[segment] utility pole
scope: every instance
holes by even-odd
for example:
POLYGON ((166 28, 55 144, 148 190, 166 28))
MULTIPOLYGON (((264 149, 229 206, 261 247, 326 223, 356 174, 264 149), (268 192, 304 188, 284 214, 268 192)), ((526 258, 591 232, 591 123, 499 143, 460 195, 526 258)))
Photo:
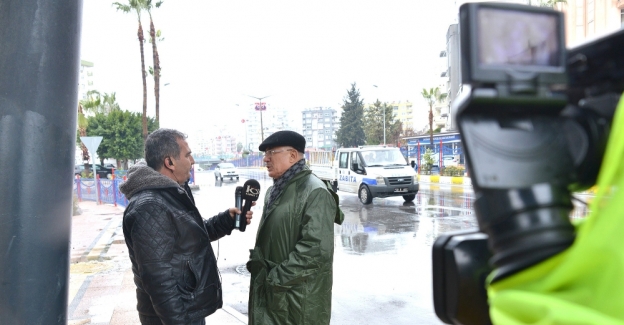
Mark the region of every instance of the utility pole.
POLYGON ((263 131, 263 126, 262 111, 266 109, 262 104, 262 99, 264 99, 268 97, 270 97, 270 95, 262 97, 257 97, 248 95, 249 97, 257 99, 259 102, 259 106, 261 107, 256 106, 256 110, 259 110, 260 112, 261 131, 261 142, 265 141, 264 140, 263 131))
POLYGON ((0 77, 0 130, 0 177, 3 185, 0 191, 0 250, 2 258, 0 265, 0 324, 68 324, 68 300, 72 206, 74 153, 76 146, 76 128, 80 58, 80 44, 82 9, 82 0, 60 0, 50 1, 28 0, 2 0, 0 7, 0 66, 2 70, 0 77))

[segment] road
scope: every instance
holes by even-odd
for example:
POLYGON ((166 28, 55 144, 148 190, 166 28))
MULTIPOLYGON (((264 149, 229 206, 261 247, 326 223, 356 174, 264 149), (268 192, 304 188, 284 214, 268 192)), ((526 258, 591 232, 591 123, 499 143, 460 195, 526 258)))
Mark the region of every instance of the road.
MULTIPOLYGON (((456 187, 430 187, 425 184, 413 203, 406 203, 400 198, 375 199, 371 205, 362 206, 356 195, 339 191, 340 205, 345 215, 344 224, 335 226, 334 280, 332 304, 332 324, 442 324, 436 317, 433 309, 431 275, 431 247, 437 236, 444 232, 477 227, 472 207, 473 194, 470 188, 456 187)), ((249 288, 249 276, 243 266, 248 261, 249 249, 253 248, 258 222, 261 215, 264 190, 271 185, 273 181, 259 179, 263 193, 254 209, 254 220, 243 234, 237 231, 213 244, 223 281, 224 303, 247 315, 247 303, 249 288)), ((195 192, 196 202, 205 219, 234 204, 234 188, 247 180, 216 182, 211 171, 196 172, 196 182, 201 188, 195 192)))

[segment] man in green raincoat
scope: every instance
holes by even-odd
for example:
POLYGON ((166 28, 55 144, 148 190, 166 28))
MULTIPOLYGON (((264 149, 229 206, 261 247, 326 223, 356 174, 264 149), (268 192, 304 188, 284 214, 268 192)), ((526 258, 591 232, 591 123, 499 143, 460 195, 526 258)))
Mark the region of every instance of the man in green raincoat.
POLYGON ((249 305, 249 324, 263 325, 280 324, 329 324, 331 312, 332 275, 334 244, 334 223, 341 224, 344 217, 338 205, 338 196, 321 180, 311 173, 305 162, 303 154, 305 147, 305 138, 294 131, 279 131, 266 138, 258 148, 265 153, 264 160, 269 176, 274 179, 274 184, 266 192, 262 217, 258 230, 254 249, 250 251, 250 259, 246 267, 251 273, 249 305))

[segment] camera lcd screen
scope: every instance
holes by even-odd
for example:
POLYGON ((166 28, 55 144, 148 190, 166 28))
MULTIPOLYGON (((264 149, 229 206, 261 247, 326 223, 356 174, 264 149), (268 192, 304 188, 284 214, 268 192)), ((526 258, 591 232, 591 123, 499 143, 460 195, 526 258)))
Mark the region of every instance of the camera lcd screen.
POLYGON ((543 13, 504 10, 489 8, 480 8, 478 12, 477 28, 479 37, 478 42, 478 62, 482 68, 507 66, 518 67, 558 67, 562 65, 561 58, 562 44, 559 43, 558 21, 557 16, 543 13))

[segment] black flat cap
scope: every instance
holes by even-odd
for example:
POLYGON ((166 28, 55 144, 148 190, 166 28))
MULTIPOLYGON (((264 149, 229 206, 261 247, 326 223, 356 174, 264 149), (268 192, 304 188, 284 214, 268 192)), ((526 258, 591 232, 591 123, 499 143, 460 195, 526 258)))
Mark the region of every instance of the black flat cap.
POLYGON ((298 151, 303 153, 305 150, 306 141, 303 136, 296 132, 286 130, 288 131, 279 131, 272 134, 263 141, 259 146, 259 151, 265 151, 266 149, 281 146, 291 146, 298 151))

